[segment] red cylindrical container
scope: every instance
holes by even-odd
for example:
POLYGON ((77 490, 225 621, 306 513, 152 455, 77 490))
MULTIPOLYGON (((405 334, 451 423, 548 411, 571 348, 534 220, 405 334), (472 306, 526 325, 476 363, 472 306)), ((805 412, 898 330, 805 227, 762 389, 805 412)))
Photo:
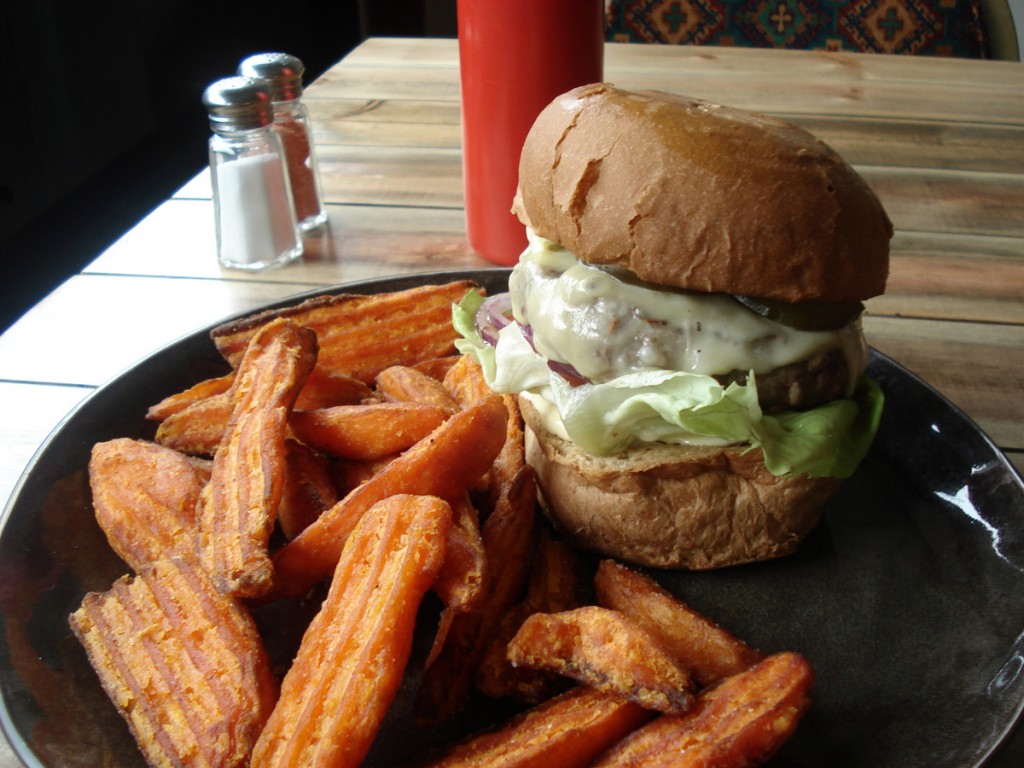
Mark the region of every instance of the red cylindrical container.
POLYGON ((517 183, 519 155, 526 135, 538 113, 556 96, 577 86, 603 80, 604 0, 457 0, 461 79, 463 172, 467 229, 470 246, 486 260, 499 265, 513 265, 527 244, 524 227, 510 211, 517 183))

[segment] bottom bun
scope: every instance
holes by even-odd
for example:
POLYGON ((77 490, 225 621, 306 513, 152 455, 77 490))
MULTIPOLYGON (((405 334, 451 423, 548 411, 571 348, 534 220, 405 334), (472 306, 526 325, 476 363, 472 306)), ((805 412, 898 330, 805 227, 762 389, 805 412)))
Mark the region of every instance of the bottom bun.
POLYGON ((526 458, 536 471, 544 513, 575 545, 639 565, 661 568, 703 570, 775 558, 792 553, 803 538, 818 524, 824 503, 835 493, 842 481, 834 478, 813 479, 803 476, 778 477, 766 470, 760 450, 746 451, 745 447, 702 447, 649 444, 612 457, 594 456, 545 429, 534 407, 524 398, 520 398, 526 429, 526 458))

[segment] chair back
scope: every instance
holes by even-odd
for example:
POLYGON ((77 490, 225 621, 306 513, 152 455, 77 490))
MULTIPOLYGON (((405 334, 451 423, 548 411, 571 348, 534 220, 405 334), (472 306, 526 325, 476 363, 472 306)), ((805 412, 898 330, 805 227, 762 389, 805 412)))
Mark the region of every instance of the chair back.
POLYGON ((607 40, 622 42, 812 49, 975 58, 1003 58, 1019 60, 1019 49, 1008 0, 607 0, 607 40))

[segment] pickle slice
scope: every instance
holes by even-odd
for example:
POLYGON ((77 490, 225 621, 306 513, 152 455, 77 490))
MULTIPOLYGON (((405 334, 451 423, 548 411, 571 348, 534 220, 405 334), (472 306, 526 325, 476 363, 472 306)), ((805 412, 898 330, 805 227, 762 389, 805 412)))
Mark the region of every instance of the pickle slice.
POLYGON ((775 300, 736 295, 734 298, 750 310, 762 317, 801 331, 826 331, 839 329, 853 321, 863 312, 864 306, 860 301, 848 301, 834 302, 817 300, 789 303, 775 300))

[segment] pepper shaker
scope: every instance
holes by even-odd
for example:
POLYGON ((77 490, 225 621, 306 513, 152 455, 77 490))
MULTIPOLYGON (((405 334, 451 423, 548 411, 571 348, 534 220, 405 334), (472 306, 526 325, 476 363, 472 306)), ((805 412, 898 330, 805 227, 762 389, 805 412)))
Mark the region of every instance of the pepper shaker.
POLYGON ((255 270, 282 265, 302 256, 302 245, 297 226, 281 140, 273 128, 273 110, 270 86, 261 80, 231 76, 211 84, 202 95, 213 134, 209 141, 210 165, 213 183, 218 255, 222 267, 255 270))
POLYGON ((276 129, 283 142, 299 230, 303 233, 317 229, 328 220, 323 203, 316 156, 308 110, 302 100, 304 65, 297 57, 284 53, 263 53, 250 56, 241 62, 238 72, 241 76, 263 79, 271 85, 276 129))

